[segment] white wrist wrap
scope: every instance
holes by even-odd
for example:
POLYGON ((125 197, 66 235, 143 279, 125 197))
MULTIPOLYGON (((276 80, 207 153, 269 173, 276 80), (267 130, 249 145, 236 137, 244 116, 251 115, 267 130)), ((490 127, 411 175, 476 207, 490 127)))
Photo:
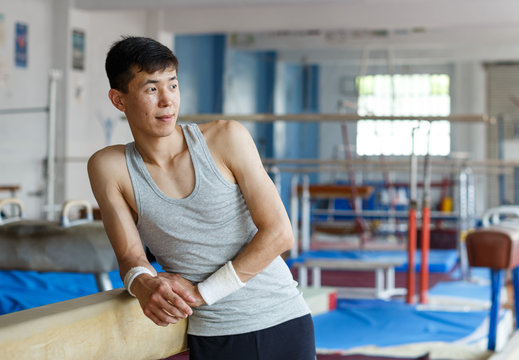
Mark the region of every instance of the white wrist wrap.
POLYGON ((137 266, 132 268, 126 273, 126 274, 123 281, 125 287, 129 294, 135 297, 135 296, 131 291, 130 289, 133 282, 137 277, 138 276, 142 274, 148 274, 152 276, 156 276, 151 270, 143 266, 137 266))
POLYGON ((205 280, 198 284, 198 289, 205 302, 209 305, 211 305, 246 285, 240 280, 235 271, 231 261, 228 261, 227 263, 205 280))

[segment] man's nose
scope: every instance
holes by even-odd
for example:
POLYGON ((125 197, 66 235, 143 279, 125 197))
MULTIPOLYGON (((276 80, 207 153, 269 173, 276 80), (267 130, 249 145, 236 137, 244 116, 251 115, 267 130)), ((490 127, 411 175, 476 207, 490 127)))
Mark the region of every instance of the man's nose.
POLYGON ((175 99, 175 94, 171 91, 170 91, 165 90, 160 92, 159 103, 160 106, 164 106, 165 107, 170 106, 174 103, 175 99))

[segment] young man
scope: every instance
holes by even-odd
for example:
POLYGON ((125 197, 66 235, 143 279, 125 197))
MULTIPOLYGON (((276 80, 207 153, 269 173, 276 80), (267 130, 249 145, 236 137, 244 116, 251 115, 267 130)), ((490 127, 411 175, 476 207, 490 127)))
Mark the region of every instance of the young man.
POLYGON ((309 311, 286 265, 279 255, 291 247, 294 241, 288 217, 276 189, 264 169, 252 139, 244 127, 234 121, 218 121, 200 125, 192 124, 176 125, 180 102, 177 73, 178 61, 170 49, 151 39, 139 37, 127 37, 115 43, 107 54, 106 69, 110 84, 109 97, 115 107, 125 113, 134 138, 132 143, 107 147, 95 153, 88 162, 88 169, 92 188, 101 210, 106 230, 118 259, 121 276, 129 293, 137 297, 145 315, 158 325, 164 326, 189 316, 188 339, 191 360, 226 359, 313 360, 315 356, 313 325, 309 311), (142 242, 150 249, 165 272, 157 274, 147 260, 142 242))

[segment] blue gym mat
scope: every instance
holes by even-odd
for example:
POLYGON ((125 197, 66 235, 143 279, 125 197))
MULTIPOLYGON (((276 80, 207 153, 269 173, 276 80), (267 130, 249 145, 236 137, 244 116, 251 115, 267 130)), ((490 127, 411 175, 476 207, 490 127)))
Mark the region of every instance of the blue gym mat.
POLYGON ((459 298, 463 298, 471 300, 476 300, 490 302, 491 298, 491 288, 490 284, 484 285, 462 281, 451 281, 447 282, 439 282, 432 288, 428 292, 429 296, 445 296, 459 298))
POLYGON ((351 349, 356 347, 373 345, 381 347, 433 341, 453 342, 469 336, 480 326, 488 315, 488 311, 465 311, 461 312, 445 311, 430 311, 418 310, 416 306, 396 301, 370 300, 348 300, 340 299, 336 310, 314 317, 316 340, 317 349, 338 351, 351 349))
MULTIPOLYGON (((53 303, 93 294, 98 291, 94 276, 90 274, 46 272, 26 271, 0 271, 0 315, 53 303)), ((109 276, 114 288, 124 287, 117 271, 111 271, 109 276)), ((161 271, 157 263, 151 264, 159 271, 161 271)))
MULTIPOLYGON (((395 268, 396 271, 407 271, 408 255, 406 251, 400 250, 383 251, 375 250, 311 250, 300 254, 297 258, 288 259, 286 263, 290 266, 296 262, 302 262, 308 258, 343 259, 374 261, 376 260, 383 261, 402 261, 403 265, 395 268)), ((452 250, 434 249, 429 251, 429 272, 440 273, 448 273, 453 270, 459 258, 457 250, 452 250)), ((421 251, 418 250, 415 255, 416 271, 419 271, 421 262, 421 251)))

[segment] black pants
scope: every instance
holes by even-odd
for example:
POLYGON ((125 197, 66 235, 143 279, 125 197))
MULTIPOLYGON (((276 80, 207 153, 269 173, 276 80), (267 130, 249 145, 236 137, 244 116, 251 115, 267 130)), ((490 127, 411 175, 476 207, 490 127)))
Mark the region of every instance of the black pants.
POLYGON ((202 336, 188 335, 188 345, 190 349, 190 360, 315 360, 316 356, 313 322, 310 314, 269 328, 242 334, 223 336, 202 336))

